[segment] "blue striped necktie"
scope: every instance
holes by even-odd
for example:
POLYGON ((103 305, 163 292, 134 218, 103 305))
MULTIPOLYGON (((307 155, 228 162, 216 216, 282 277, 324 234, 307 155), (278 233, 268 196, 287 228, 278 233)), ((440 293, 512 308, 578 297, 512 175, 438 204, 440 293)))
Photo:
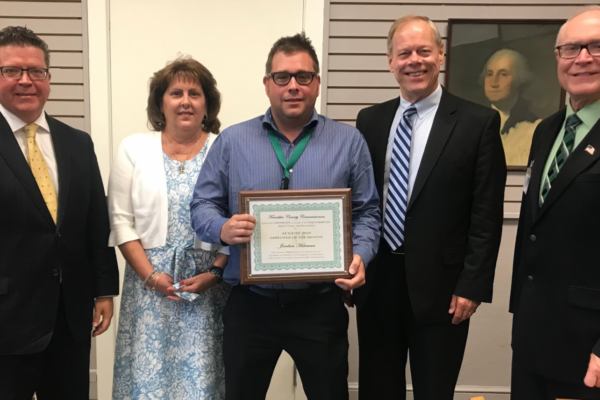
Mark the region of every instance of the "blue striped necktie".
POLYGON ((566 160, 573 150, 574 146, 576 129, 582 122, 580 118, 575 114, 571 114, 567 119, 565 125, 565 132, 561 143, 552 161, 547 174, 542 183, 542 189, 539 200, 540 207, 542 206, 552 186, 552 183, 564 165, 566 160))
POLYGON ((417 111, 415 105, 411 104, 405 111, 397 128, 394 140, 391 158, 389 180, 385 211, 383 233, 385 239, 391 249, 396 250, 404 243, 405 220, 408 203, 408 192, 410 157, 411 139, 412 129, 411 118, 417 111))

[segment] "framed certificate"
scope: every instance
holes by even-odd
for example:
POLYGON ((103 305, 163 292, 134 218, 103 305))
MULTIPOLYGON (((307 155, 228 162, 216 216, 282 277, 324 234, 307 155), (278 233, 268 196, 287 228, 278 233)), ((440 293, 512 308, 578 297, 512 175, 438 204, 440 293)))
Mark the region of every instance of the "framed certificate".
POLYGON ((239 191, 239 200, 239 214, 252 214, 256 219, 256 227, 249 243, 241 245, 240 274, 242 284, 282 283, 291 282, 315 282, 332 281, 338 278, 349 278, 348 269, 353 257, 352 244, 352 236, 351 189, 321 189, 312 190, 239 191))

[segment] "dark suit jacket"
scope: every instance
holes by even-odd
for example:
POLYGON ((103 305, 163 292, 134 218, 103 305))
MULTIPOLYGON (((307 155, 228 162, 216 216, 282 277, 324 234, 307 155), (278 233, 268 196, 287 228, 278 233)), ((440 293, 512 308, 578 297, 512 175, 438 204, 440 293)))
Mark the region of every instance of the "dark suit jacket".
MULTIPOLYGON (((88 134, 72 128, 53 118, 46 116, 51 132, 58 170, 59 188, 57 225, 52 219, 28 164, 6 120, 0 113, 0 322, 0 355, 16 354, 24 352, 33 345, 40 347, 40 341, 47 341, 54 327, 61 285, 68 324, 76 339, 91 335, 94 297, 118 294, 118 271, 114 250, 108 247, 109 225, 105 194, 91 138, 88 134), (62 285, 59 272, 62 271, 62 285)), ((42 349, 49 343, 41 343, 42 349)))
MULTIPOLYGON (((405 258, 408 289, 413 311, 418 321, 431 323, 446 321, 452 317, 448 314, 452 293, 475 301, 491 302, 495 268, 503 221, 503 204, 506 169, 502 144, 499 133, 500 119, 496 111, 459 98, 444 91, 436 114, 410 198, 405 225, 405 258)), ((356 126, 365 136, 373 161, 376 185, 382 202, 386 148, 391 127, 400 99, 396 99, 361 110, 358 115, 356 126)), ((367 268, 366 285, 355 292, 355 300, 359 308, 366 300, 369 290, 374 290, 374 277, 377 273, 379 256, 382 251, 390 252, 382 237, 379 253, 367 268)))
POLYGON ((567 113, 562 110, 542 121, 534 133, 529 164, 533 163, 531 178, 527 193, 523 197, 516 244, 510 306, 510 310, 514 313, 513 336, 513 351, 521 355, 520 359, 529 363, 530 368, 547 377, 581 385, 587 368, 591 351, 600 356, 600 122, 596 124, 570 156, 554 181, 543 206, 539 207, 539 196, 544 166, 567 113), (589 144, 596 150, 591 155, 584 150, 589 144))

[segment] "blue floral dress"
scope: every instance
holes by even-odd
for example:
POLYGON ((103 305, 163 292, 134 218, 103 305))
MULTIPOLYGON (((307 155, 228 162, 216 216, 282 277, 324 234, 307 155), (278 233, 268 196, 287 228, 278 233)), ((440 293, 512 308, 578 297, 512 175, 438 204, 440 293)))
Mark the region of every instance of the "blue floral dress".
MULTIPOLYGON (((153 290, 144 290, 143 283, 130 266, 126 267, 116 348, 113 391, 113 400, 224 400, 224 368, 222 354, 222 337, 223 327, 221 315, 230 287, 222 283, 204 292, 192 302, 176 302, 153 290)), ((207 271, 216 256, 215 252, 194 249, 194 235, 190 219, 190 204, 195 183, 208 150, 206 144, 198 155, 185 163, 185 174, 178 172, 179 163, 164 155, 164 166, 166 173, 168 200, 168 228, 167 241, 164 247, 145 250, 149 260, 157 271, 173 276, 175 282, 207 271)))

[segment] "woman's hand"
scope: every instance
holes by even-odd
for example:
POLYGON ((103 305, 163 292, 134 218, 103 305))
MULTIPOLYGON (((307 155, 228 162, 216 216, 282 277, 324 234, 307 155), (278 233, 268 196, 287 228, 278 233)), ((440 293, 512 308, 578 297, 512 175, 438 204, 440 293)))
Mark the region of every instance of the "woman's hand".
POLYGON ((199 294, 206 290, 211 288, 219 283, 219 278, 211 273, 207 272, 193 277, 188 279, 183 280, 179 282, 183 287, 177 290, 172 287, 169 288, 172 294, 168 299, 181 299, 177 296, 173 294, 176 292, 186 292, 195 293, 199 294))
POLYGON ((148 287, 157 291, 166 296, 172 300, 182 301, 183 299, 175 296, 177 298, 171 298, 173 295, 173 290, 174 290, 172 286, 174 282, 173 277, 167 274, 163 273, 157 273, 147 284, 148 287))

